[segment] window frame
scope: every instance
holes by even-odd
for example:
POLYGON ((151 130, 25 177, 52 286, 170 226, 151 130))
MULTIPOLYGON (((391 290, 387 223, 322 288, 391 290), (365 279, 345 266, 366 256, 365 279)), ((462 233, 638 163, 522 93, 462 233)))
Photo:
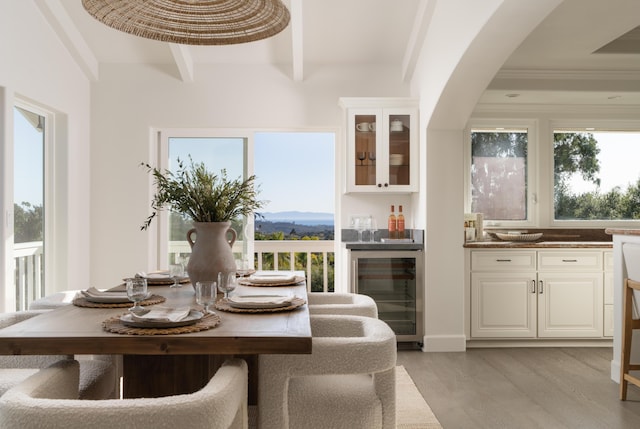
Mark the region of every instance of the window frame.
POLYGON ((547 159, 550 174, 548 190, 549 196, 549 208, 548 213, 550 227, 575 228, 583 227, 581 228, 631 227, 638 228, 640 225, 640 219, 636 220, 556 220, 554 203, 553 199, 554 189, 553 171, 554 167, 554 153, 553 146, 555 130, 568 130, 589 132, 608 131, 629 132, 631 131, 640 133, 640 121, 624 120, 588 120, 584 119, 574 120, 565 120, 553 119, 549 121, 549 155, 547 159))
POLYGON ((528 141, 527 154, 527 213, 526 220, 520 221, 507 221, 485 220, 485 227, 494 228, 525 228, 538 226, 539 220, 538 193, 538 149, 539 145, 538 134, 538 122, 534 119, 471 119, 465 129, 463 150, 464 166, 464 211, 470 214, 472 201, 471 183, 471 166, 472 162, 471 155, 471 132, 475 129, 493 129, 498 130, 507 129, 526 129, 528 141))

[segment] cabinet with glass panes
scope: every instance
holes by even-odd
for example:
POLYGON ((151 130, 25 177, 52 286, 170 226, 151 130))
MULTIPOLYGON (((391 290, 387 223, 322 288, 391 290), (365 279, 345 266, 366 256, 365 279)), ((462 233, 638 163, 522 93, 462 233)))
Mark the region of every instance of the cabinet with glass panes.
POLYGON ((418 192, 418 105, 416 100, 401 98, 340 98, 340 104, 345 113, 345 124, 347 148, 347 192, 418 192))

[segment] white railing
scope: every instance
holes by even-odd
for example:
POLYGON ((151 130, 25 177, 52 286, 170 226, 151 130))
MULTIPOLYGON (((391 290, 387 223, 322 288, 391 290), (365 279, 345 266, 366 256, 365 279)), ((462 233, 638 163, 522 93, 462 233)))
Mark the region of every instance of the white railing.
POLYGON ((26 310, 30 302, 44 295, 44 284, 43 279, 44 275, 43 266, 43 241, 33 242, 18 243, 14 244, 14 273, 16 292, 16 310, 26 310))
MULTIPOLYGON (((303 269, 306 274, 308 290, 320 291, 320 286, 322 291, 333 291, 333 268, 328 260, 334 260, 334 241, 322 240, 256 240, 254 244, 254 259, 255 265, 258 270, 266 269, 267 259, 272 261, 268 269, 274 269, 297 270, 295 266, 291 268, 291 261, 296 261, 299 254, 306 254, 306 263, 303 269), (314 255, 320 256, 322 261, 321 270, 322 280, 320 285, 314 285, 312 275, 314 255), (281 258, 285 254, 288 258, 287 266, 281 267, 281 258), (273 254, 272 258, 266 257, 273 254)), ((169 245, 170 261, 175 261, 177 257, 186 257, 191 251, 190 247, 186 241, 171 241, 169 245)), ((234 254, 242 255, 243 243, 239 241, 234 244, 233 249, 234 254)))

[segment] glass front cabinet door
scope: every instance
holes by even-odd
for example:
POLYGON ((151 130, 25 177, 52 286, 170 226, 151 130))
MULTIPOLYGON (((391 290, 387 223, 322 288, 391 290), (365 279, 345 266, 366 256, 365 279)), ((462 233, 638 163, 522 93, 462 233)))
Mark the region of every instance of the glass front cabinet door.
POLYGON ((416 101, 407 99, 378 99, 342 98, 341 103, 346 113, 347 169, 347 192, 418 192, 418 110, 416 101))

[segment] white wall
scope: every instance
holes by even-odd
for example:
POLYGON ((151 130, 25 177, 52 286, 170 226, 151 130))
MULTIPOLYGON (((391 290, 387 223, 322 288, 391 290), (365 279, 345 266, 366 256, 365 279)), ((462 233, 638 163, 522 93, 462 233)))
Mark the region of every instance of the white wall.
MULTIPOLYGON (((75 63, 32 1, 16 0, 3 0, 0 16, 0 87, 5 88, 0 93, 4 109, 0 109, 0 127, 3 131, 2 149, 0 153, 2 164, 2 186, 0 190, 0 205, 3 221, 7 210, 12 210, 12 190, 6 188, 7 178, 12 177, 13 171, 10 167, 13 153, 8 150, 8 144, 13 138, 12 126, 13 116, 11 108, 17 98, 30 101, 37 105, 55 113, 57 140, 55 150, 57 169, 55 175, 59 191, 55 200, 56 229, 58 233, 53 239, 54 249, 47 256, 47 262, 55 271, 55 276, 47 286, 49 291, 85 287, 89 276, 90 257, 89 208, 89 140, 90 118, 89 111, 90 89, 88 80, 75 63)), ((5 289, 10 280, 9 273, 1 273, 0 288, 5 289)), ((12 247, 13 235, 3 237, 5 245, 10 242, 12 247)), ((0 249, 0 260, 5 256, 0 249)), ((2 302, 0 297, 0 307, 5 308, 2 302)))
MULTIPOLYGON (((262 66, 200 66, 196 68, 194 83, 184 83, 178 80, 174 69, 120 64, 104 66, 100 71, 100 81, 92 86, 91 217, 92 256, 91 281, 97 287, 111 286, 124 276, 139 271, 159 268, 147 265, 148 255, 155 253, 148 232, 140 232, 140 226, 150 211, 149 179, 138 163, 150 161, 151 145, 149 133, 151 127, 163 127, 299 129, 306 127, 340 129, 342 125, 342 112, 338 105, 338 97, 387 96, 399 97, 408 95, 408 86, 400 81, 400 69, 370 66, 343 68, 317 68, 301 82, 294 82, 277 68, 262 66)), ((358 200, 341 196, 335 206, 345 214, 357 209, 358 200)), ((343 139, 339 134, 336 146, 336 157, 344 156, 343 139)))

